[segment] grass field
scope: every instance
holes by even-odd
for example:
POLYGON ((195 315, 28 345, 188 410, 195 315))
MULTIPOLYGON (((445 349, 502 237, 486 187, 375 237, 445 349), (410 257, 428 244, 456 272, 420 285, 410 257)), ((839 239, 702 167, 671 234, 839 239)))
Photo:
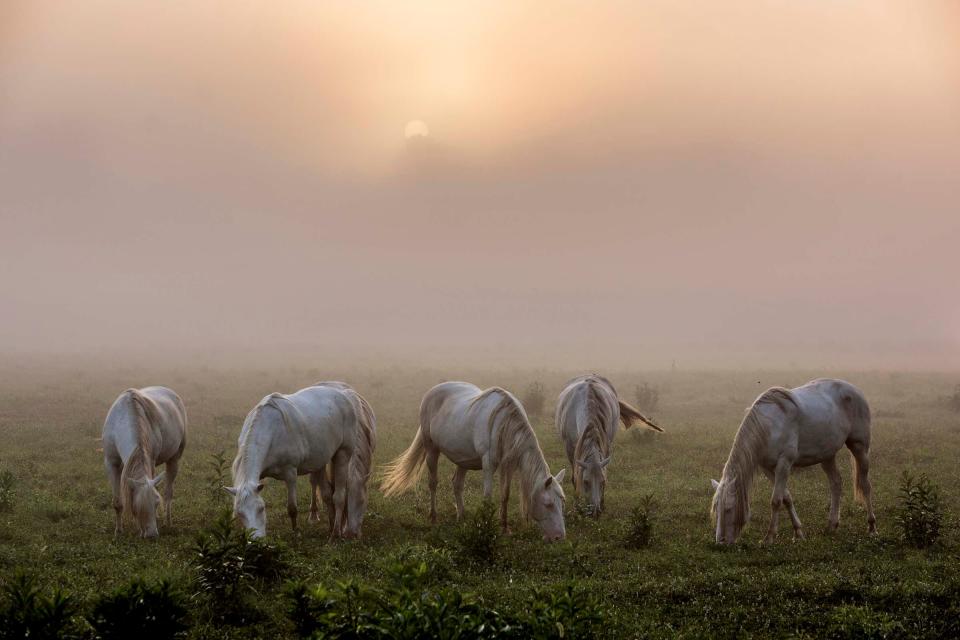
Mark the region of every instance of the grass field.
MULTIPOLYGON (((626 400, 633 402, 635 385, 646 381, 660 388, 659 408, 652 414, 667 432, 661 436, 637 429, 618 434, 607 487, 606 511, 599 522, 576 514, 568 483, 567 541, 545 546, 536 532, 518 522, 516 492, 511 506, 514 535, 505 541, 501 559, 485 569, 457 561, 435 583, 481 596, 487 604, 508 611, 521 605, 533 587, 552 588, 573 582, 598 596, 605 618, 600 632, 610 637, 937 637, 956 632, 960 607, 960 541, 953 516, 960 512, 957 463, 960 458, 960 416, 945 403, 959 376, 872 372, 828 372, 851 381, 865 392, 874 412, 871 464, 879 537, 867 537, 864 511, 853 502, 848 455, 840 454, 845 491, 839 533, 825 535, 828 499, 825 477, 818 468, 796 472, 789 483, 809 539, 794 543, 788 519, 782 517, 780 540, 770 548, 758 545, 769 517, 769 482, 757 479, 752 522, 739 545, 724 550, 714 546, 709 518, 710 478, 718 476, 744 410, 761 390, 774 385, 796 386, 824 372, 606 372, 626 400), (895 524, 899 475, 905 470, 926 473, 941 489, 948 517, 940 544, 924 552, 902 545, 895 524), (657 502, 651 546, 629 551, 623 544, 628 513, 649 492, 657 502)), ((36 573, 46 587, 60 586, 84 602, 137 576, 170 579, 187 594, 192 593, 191 549, 196 533, 228 505, 227 495, 208 490, 210 457, 222 449, 231 462, 244 414, 270 391, 293 391, 321 379, 342 379, 354 385, 372 404, 378 417, 379 443, 374 459, 379 467, 403 450, 413 437, 420 397, 430 386, 447 379, 466 379, 483 387, 497 384, 521 394, 532 381, 542 381, 548 398, 545 414, 533 420, 552 472, 568 466, 552 423, 553 402, 564 381, 580 371, 504 370, 446 370, 409 367, 334 369, 90 369, 7 365, 0 373, 0 470, 11 470, 16 481, 12 508, 0 513, 0 570, 6 581, 18 568, 36 573), (185 399, 190 423, 187 448, 177 483, 172 529, 163 527, 156 543, 136 539, 129 519, 125 537, 113 540, 113 515, 97 439, 110 402, 125 388, 152 384, 169 385, 185 399)), ((268 536, 290 547, 290 577, 328 585, 350 577, 376 586, 396 557, 452 545, 456 530, 448 462, 441 460, 440 524, 433 529, 426 523, 427 493, 424 480, 417 492, 388 501, 373 486, 361 542, 329 544, 322 528, 306 521, 309 495, 306 477, 300 480, 301 535, 292 534, 287 520, 283 485, 267 482, 268 536)), ((217 624, 196 610, 192 637, 291 637, 279 584, 258 594, 263 619, 242 628, 217 624)), ((466 495, 468 511, 480 505, 480 473, 469 474, 466 495)))

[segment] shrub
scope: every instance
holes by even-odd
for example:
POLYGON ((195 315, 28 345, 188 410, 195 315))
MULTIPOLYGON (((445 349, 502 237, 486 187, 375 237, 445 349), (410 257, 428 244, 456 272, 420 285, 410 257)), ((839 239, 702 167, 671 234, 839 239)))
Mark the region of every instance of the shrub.
POLYGON ((539 382, 533 382, 527 388, 522 401, 525 410, 530 416, 539 417, 544 414, 546 403, 546 396, 544 386, 539 382))
POLYGON ((449 549, 435 547, 427 545, 416 545, 410 544, 403 547, 396 553, 390 566, 390 571, 395 571, 397 566, 411 568, 425 566, 425 581, 432 583, 444 582, 451 578, 455 565, 453 555, 449 549))
POLYGON ((251 537, 250 531, 232 526, 232 519, 229 512, 224 512, 209 528, 199 534, 195 543, 193 566, 196 572, 196 583, 199 595, 205 596, 223 618, 242 618, 244 595, 255 587, 255 583, 276 580, 288 569, 283 548, 251 537))
POLYGON ((163 640, 184 636, 187 629, 187 610, 179 593, 173 590, 166 580, 152 587, 141 580, 135 580, 130 584, 98 599, 93 606, 92 612, 87 616, 88 623, 93 627, 96 637, 105 640, 136 638, 140 640, 163 640))
POLYGON ((924 473, 915 479, 906 469, 901 476, 899 502, 899 512, 896 517, 896 522, 900 529, 904 542, 916 548, 926 548, 931 546, 938 540, 943 519, 943 510, 939 489, 924 473))
POLYGON ((222 504, 229 495, 221 488, 227 485, 227 475, 229 468, 229 462, 225 454, 225 450, 221 450, 210 455, 206 464, 207 474, 207 487, 211 502, 218 504, 222 504))
POLYGON ((467 516, 459 527, 456 538, 461 554, 470 560, 490 563, 496 560, 501 542, 500 526, 497 520, 496 508, 491 500, 484 500, 475 512, 467 516))
POLYGON ((637 549, 649 546, 653 530, 655 502, 652 494, 648 494, 641 499, 639 504, 632 509, 628 523, 625 539, 625 547, 632 549, 637 549))
POLYGON ((306 638, 372 638, 418 639, 427 637, 472 640, 492 638, 587 638, 595 636, 600 618, 600 606, 587 594, 568 586, 559 592, 535 591, 516 616, 504 615, 489 607, 481 599, 450 590, 430 591, 424 588, 425 566, 413 569, 399 568, 391 571, 391 580, 384 589, 367 589, 353 582, 340 583, 333 589, 294 584, 287 589, 288 614, 299 636, 306 638))
POLYGON ((520 637, 541 639, 564 638, 592 638, 596 636, 602 618, 598 602, 587 592, 568 585, 558 593, 536 590, 528 600, 525 612, 520 621, 524 631, 520 637))
POLYGON ((15 478, 12 472, 8 470, 0 471, 0 511, 6 511, 12 508, 14 495, 15 478))
POLYGON ((637 407, 640 411, 652 412, 657 409, 659 402, 659 390, 655 387, 645 382, 635 387, 635 396, 637 407))
POLYGON ((0 610, 0 639, 10 639, 35 638, 41 640, 53 640, 80 637, 76 634, 73 617, 77 609, 73 599, 57 589, 49 596, 44 595, 37 584, 35 577, 18 572, 4 587, 3 592, 4 597, 0 610))

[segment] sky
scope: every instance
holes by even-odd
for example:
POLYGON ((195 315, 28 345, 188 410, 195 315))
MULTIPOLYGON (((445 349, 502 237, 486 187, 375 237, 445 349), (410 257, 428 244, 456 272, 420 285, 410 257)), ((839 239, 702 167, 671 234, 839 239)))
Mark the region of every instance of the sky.
POLYGON ((793 3, 771 0, 609 2, 393 2, 85 0, 4 0, 0 16, 0 353, 63 353, 328 352, 549 364, 573 367, 764 366, 960 369, 960 5, 950 0, 815 0, 793 3))

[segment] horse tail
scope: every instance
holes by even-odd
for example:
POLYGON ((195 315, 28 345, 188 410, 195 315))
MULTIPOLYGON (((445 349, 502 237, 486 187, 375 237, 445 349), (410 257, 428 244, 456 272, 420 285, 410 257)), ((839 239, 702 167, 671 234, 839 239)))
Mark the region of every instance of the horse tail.
POLYGON ((412 443, 407 450, 384 468, 385 476, 380 487, 384 494, 388 497, 405 491, 416 484, 423 470, 423 465, 427 453, 426 440, 422 425, 418 430, 412 443))
MULTIPOLYGON (((871 414, 869 406, 862 394, 858 393, 853 393, 842 396, 842 406, 850 422, 852 431, 859 434, 858 440, 869 452, 871 429, 871 414)), ((861 461, 858 455, 852 455, 852 471, 854 483, 854 499, 861 504, 866 504, 866 494, 869 490, 867 475, 861 472, 861 461)))
POLYGON ((633 425, 635 421, 639 421, 645 425, 648 429, 659 432, 665 432, 662 428, 643 415, 640 411, 623 401, 619 401, 620 416, 625 428, 629 428, 633 425))

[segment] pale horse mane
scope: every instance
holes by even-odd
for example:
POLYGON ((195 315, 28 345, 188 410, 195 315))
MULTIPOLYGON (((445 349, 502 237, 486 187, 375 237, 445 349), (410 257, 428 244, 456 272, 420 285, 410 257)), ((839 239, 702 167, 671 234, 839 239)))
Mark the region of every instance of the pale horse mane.
POLYGON ((368 402, 358 393, 350 389, 351 393, 356 396, 361 409, 357 417, 359 429, 353 455, 350 462, 349 473, 352 481, 361 483, 364 488, 371 472, 373 451, 376 445, 375 417, 372 409, 368 402))
POLYGON ((258 422, 259 417, 263 409, 268 406, 277 410, 285 421, 285 415, 278 402, 284 399, 282 394, 274 392, 264 398, 248 413, 241 431, 241 440, 239 444, 237 455, 232 465, 233 482, 239 494, 253 490, 247 485, 251 481, 259 485, 260 477, 248 478, 247 474, 249 470, 247 463, 248 457, 254 437, 254 429, 258 422))
POLYGON ((717 507, 723 497, 732 491, 734 498, 734 524, 738 529, 745 526, 749 513, 749 494, 759 461, 757 453, 766 445, 769 435, 769 427, 759 414, 759 407, 772 404, 782 408, 786 405, 798 406, 795 398, 790 390, 780 387, 773 387, 761 394, 749 408, 738 430, 728 458, 724 466, 720 487, 715 493, 711 506, 711 517, 716 518, 717 507))
MULTIPOLYGON (((499 395, 499 402, 492 410, 487 427, 491 433, 498 419, 501 423, 493 458, 497 459, 501 473, 512 475, 513 471, 519 473, 521 490, 521 514, 524 518, 528 517, 532 500, 538 485, 551 475, 533 429, 522 406, 510 393, 499 387, 491 387, 472 400, 471 405, 478 403, 490 396, 499 395)), ((564 496, 562 488, 558 483, 553 483, 562 498, 564 496)))
POLYGON ((148 477, 152 478, 155 472, 154 455, 152 450, 151 423, 158 424, 160 419, 155 404, 136 389, 131 388, 125 391, 130 401, 131 410, 135 423, 135 434, 137 443, 132 453, 122 468, 120 481, 121 491, 121 499, 124 510, 132 513, 133 501, 133 489, 130 484, 129 480, 138 480, 148 477))
POLYGON ((575 447, 573 472, 574 476, 574 481, 577 486, 582 478, 583 470, 577 462, 585 459, 588 454, 595 452, 599 455, 599 461, 608 457, 610 449, 606 428, 610 418, 609 406, 603 400, 597 383, 598 379, 605 382, 606 380, 598 376, 592 376, 587 379, 587 404, 585 410, 588 422, 584 429, 580 434, 575 447))

